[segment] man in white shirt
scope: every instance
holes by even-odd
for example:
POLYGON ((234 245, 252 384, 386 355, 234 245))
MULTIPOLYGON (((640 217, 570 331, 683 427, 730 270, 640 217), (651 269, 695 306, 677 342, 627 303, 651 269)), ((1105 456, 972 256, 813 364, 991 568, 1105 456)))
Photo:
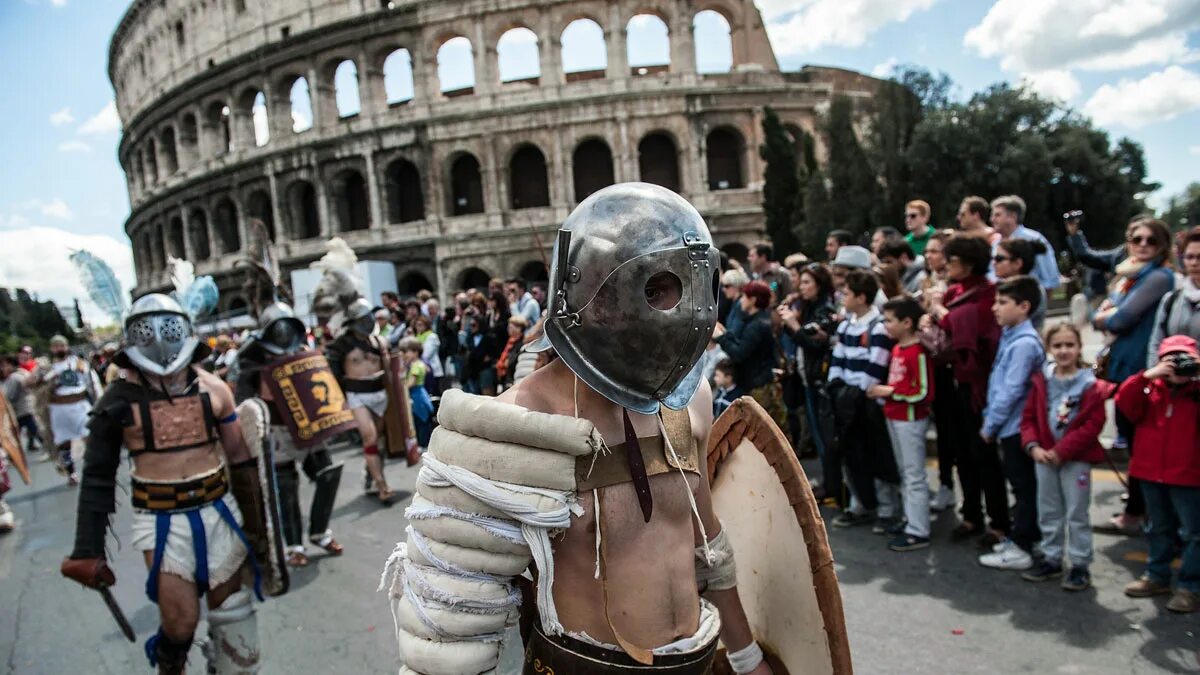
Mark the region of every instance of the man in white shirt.
POLYGON ((506 295, 510 303, 510 314, 514 316, 523 316, 528 323, 525 332, 526 336, 541 317, 541 309, 538 303, 528 291, 526 280, 519 278, 511 278, 506 283, 506 295))
MULTIPOLYGON (((1026 210, 1026 204, 1021 197, 1014 195, 1007 195, 994 199, 991 203, 991 225, 1004 239, 1012 237, 1029 240, 1039 241, 1045 245, 1046 252, 1038 255, 1033 269, 1029 272, 1041 285, 1044 290, 1049 291, 1060 286, 1060 274, 1053 248, 1050 243, 1041 233, 1026 227, 1022 223, 1026 210)), ((999 242, 992 243, 994 254, 999 242)), ((989 272, 989 278, 995 280, 994 272, 989 272)))

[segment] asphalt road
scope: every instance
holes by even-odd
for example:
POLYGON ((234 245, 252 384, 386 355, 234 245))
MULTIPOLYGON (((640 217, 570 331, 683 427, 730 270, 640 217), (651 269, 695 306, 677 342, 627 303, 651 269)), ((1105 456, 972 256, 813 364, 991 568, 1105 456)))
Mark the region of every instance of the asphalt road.
MULTIPOLYGON (((1014 573, 993 571, 977 566, 974 546, 947 541, 954 518, 945 515, 934 525, 934 547, 905 555, 886 551, 883 538, 864 528, 831 531, 830 537, 841 583, 852 650, 857 673, 1136 673, 1200 671, 1200 617, 1171 615, 1162 600, 1134 600, 1124 597, 1120 588, 1138 572, 1144 541, 1097 535, 1093 575, 1096 588, 1080 594, 1066 594, 1054 583, 1030 584, 1014 573)), ((60 577, 58 565, 71 548, 76 493, 44 462, 34 461, 34 487, 17 486, 8 498, 19 520, 18 530, 0 538, 0 654, 9 673, 150 673, 140 643, 158 627, 157 609, 144 596, 145 569, 140 557, 128 547, 130 515, 126 508, 117 517, 110 551, 119 584, 113 589, 139 636, 138 645, 122 639, 98 595, 60 577)), ((309 567, 294 571, 292 592, 258 606, 265 673, 323 672, 396 673, 397 667, 393 625, 385 594, 375 592, 382 564, 404 530, 403 501, 385 509, 361 495, 361 459, 347 450, 336 456, 347 464, 332 527, 348 550, 341 558, 316 558, 309 567)), ((1120 486, 1110 474, 1097 471, 1093 517, 1097 522, 1118 509, 1120 486)), ((391 484, 411 494, 415 472, 396 461, 387 468, 391 484)), ((516 672, 518 651, 509 650, 501 672, 516 672)), ((193 647, 191 672, 203 672, 203 659, 193 647)))

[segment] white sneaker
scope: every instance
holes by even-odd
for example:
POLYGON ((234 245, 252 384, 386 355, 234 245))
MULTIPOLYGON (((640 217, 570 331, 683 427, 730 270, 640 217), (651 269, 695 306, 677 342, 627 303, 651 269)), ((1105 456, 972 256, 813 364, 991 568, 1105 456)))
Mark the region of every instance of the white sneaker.
POLYGON ((954 490, 945 486, 941 486, 934 495, 930 502, 930 511, 942 511, 955 506, 956 502, 956 496, 954 490))
POLYGON ((978 560, 979 564, 989 568, 1007 570, 1029 570, 1033 564, 1032 556, 1010 540, 1006 539, 996 546, 993 553, 981 555, 978 560))
POLYGON ((15 529, 15 517, 12 511, 6 503, 0 500, 0 532, 10 532, 15 529))

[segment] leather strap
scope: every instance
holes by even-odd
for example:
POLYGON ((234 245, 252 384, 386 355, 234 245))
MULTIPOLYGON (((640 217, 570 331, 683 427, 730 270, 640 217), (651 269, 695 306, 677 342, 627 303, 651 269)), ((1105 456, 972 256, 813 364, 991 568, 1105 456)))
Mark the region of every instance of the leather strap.
POLYGON ((650 522, 653 508, 653 499, 639 440, 634 429, 627 409, 622 408, 622 412, 624 429, 627 451, 626 455, 632 480, 644 518, 644 522, 650 522))

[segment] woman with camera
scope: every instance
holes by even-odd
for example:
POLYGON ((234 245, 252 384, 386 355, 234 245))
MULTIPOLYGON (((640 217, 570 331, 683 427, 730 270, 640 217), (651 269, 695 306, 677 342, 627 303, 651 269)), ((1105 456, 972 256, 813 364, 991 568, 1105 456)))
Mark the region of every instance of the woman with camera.
MULTIPOLYGON (((1115 383, 1121 383, 1144 368, 1154 325, 1157 305, 1174 288, 1175 276, 1168 265, 1171 252, 1169 227, 1160 220, 1141 218, 1131 222, 1126 233, 1127 258, 1116 266, 1116 277, 1110 287, 1110 294, 1100 307, 1093 322, 1096 329, 1105 332, 1111 341, 1108 347, 1107 357, 1101 357, 1103 378, 1115 383)), ((1128 499, 1124 512, 1113 517, 1109 524, 1116 532, 1135 534, 1144 521, 1145 503, 1138 482, 1131 476, 1128 499)), ((1132 437, 1133 429, 1130 420, 1118 409, 1116 419, 1119 438, 1128 443, 1132 437)), ((1131 454, 1137 451, 1130 446, 1131 454)))
POLYGON ((1200 226, 1191 229, 1185 237, 1181 246, 1180 256, 1185 276, 1181 286, 1165 296, 1158 307, 1147 352, 1147 367, 1153 367, 1157 362, 1157 350, 1162 341, 1171 335, 1186 335, 1200 341, 1200 226))
POLYGON ((802 264, 792 266, 793 282, 797 290, 794 301, 789 305, 780 305, 779 312, 783 330, 797 346, 794 356, 800 388, 797 395, 804 403, 809 431, 820 456, 824 457, 825 439, 817 414, 818 401, 822 393, 821 386, 826 380, 829 359, 832 348, 830 340, 838 325, 837 310, 834 300, 831 272, 823 265, 818 263, 802 264))

